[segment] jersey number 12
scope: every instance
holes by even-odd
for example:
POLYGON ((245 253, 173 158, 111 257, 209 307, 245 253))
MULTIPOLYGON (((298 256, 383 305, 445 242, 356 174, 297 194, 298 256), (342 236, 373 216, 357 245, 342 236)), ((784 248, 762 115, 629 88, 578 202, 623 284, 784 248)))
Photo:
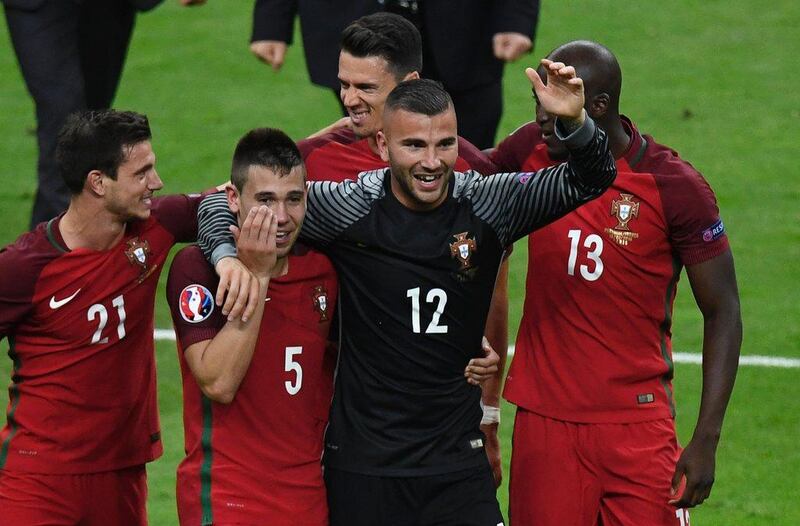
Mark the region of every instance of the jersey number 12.
MULTIPOLYGON (((439 324, 441 315, 443 314, 447 301, 447 293, 442 289, 438 288, 434 288, 428 291, 425 301, 430 304, 436 303, 436 307, 430 322, 425 330, 425 334, 446 334, 448 331, 448 326, 439 324)), ((412 332, 419 334, 421 332, 420 309, 420 287, 407 289, 407 297, 411 299, 412 332)))

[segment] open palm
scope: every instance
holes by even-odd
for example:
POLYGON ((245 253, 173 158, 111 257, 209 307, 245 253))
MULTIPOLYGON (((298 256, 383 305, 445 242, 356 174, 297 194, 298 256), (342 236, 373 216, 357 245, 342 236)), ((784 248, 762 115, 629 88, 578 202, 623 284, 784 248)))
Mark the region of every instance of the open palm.
POLYGON ((582 114, 584 103, 583 81, 576 74, 574 67, 568 66, 561 62, 554 62, 547 59, 542 59, 541 63, 547 74, 547 81, 545 85, 534 68, 527 68, 526 73, 534 88, 539 104, 548 114, 565 119, 579 119, 582 114))

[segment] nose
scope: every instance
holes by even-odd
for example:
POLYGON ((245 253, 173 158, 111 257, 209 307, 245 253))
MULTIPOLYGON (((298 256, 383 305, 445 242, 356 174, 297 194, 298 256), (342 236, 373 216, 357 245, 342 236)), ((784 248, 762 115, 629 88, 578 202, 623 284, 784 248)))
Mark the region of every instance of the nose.
POLYGON ((149 178, 148 185, 148 189, 155 191, 163 188, 163 183, 155 169, 153 169, 149 178))
POLYGON ((434 147, 431 147, 426 149, 424 156, 420 164, 421 164, 422 168, 428 171, 435 171, 440 168, 442 163, 434 147))
POLYGON ((351 87, 343 88, 345 87, 340 88, 340 96, 342 103, 345 107, 352 107, 358 105, 358 97, 355 88, 351 87))
POLYGON ((276 220, 279 225, 286 224, 289 219, 287 207, 285 202, 281 201, 277 201, 272 207, 271 209, 276 220))

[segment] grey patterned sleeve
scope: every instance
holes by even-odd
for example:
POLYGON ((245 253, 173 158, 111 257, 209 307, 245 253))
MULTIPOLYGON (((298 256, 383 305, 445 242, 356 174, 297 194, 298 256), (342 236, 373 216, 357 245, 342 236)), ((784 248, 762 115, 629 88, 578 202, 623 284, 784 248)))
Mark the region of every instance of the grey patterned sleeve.
POLYGON ((236 255, 236 248, 233 236, 228 227, 237 224, 237 219, 228 206, 227 197, 223 191, 206 196, 199 205, 198 212, 198 244, 207 260, 214 266, 222 258, 236 255))
POLYGON ((369 213, 373 201, 382 197, 384 193, 383 184, 385 173, 384 169, 360 174, 356 181, 347 180, 340 183, 328 182, 313 182, 308 185, 308 203, 306 215, 301 234, 306 240, 323 245, 330 243, 349 226, 365 216, 369 213))
POLYGON ((583 125, 571 134, 562 138, 569 149, 570 155, 566 163, 529 173, 513 173, 499 174, 485 178, 474 178, 471 182, 472 188, 466 190, 471 196, 475 213, 494 228, 501 242, 506 245, 557 219, 586 202, 599 196, 611 185, 616 175, 615 161, 609 149, 606 135, 588 116, 583 125))

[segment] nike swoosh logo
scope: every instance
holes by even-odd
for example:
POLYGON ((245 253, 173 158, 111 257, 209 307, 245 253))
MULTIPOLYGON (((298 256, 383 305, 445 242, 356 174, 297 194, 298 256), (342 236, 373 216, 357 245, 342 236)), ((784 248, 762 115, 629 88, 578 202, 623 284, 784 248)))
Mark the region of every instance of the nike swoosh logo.
POLYGON ((51 296, 49 304, 50 308, 54 310, 59 308, 63 306, 72 300, 79 293, 81 289, 79 289, 69 296, 65 298, 60 300, 56 300, 55 296, 51 296))

